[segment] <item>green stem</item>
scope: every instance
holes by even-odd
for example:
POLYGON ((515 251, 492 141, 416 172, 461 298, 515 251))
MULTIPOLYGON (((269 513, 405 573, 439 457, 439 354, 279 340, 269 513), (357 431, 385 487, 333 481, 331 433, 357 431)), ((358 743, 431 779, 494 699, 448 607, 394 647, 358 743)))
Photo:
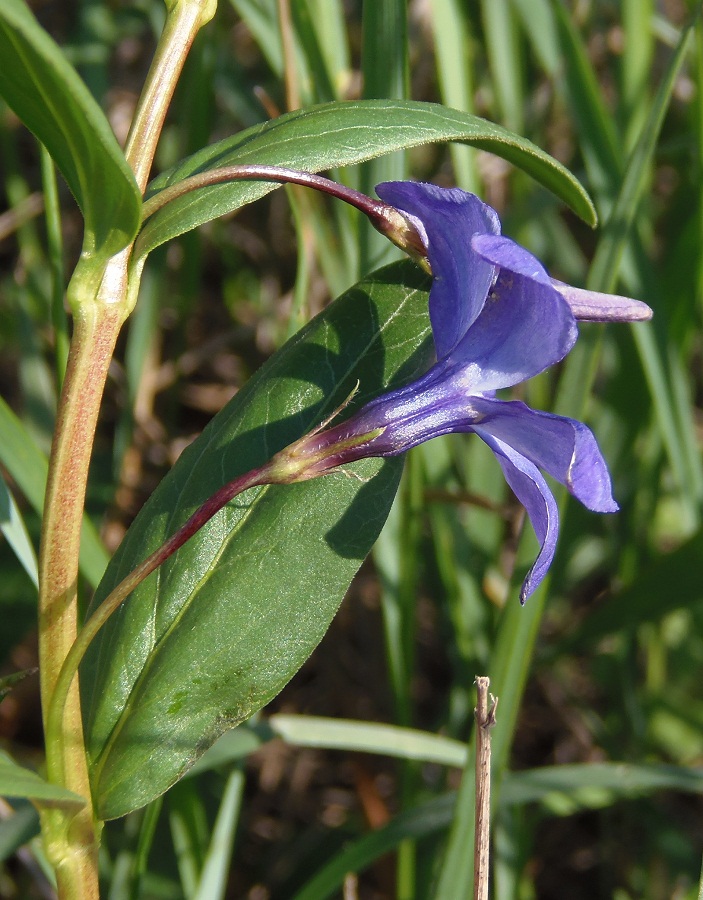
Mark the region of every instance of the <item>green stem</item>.
POLYGON ((168 6, 168 15, 136 111, 125 149, 125 155, 133 170, 138 185, 143 192, 146 186, 164 121, 185 61, 193 41, 199 30, 214 14, 216 3, 212 0, 173 0, 168 6))
MULTIPOLYGON (((123 317, 118 306, 101 313, 95 304, 87 303, 77 311, 66 376, 60 403, 48 477, 39 567, 39 647, 41 690, 45 722, 48 779, 89 799, 90 791, 84 748, 79 692, 76 684, 66 698, 65 730, 54 731, 48 727, 47 714, 61 666, 75 638, 77 630, 77 582, 80 529, 93 436, 108 367, 123 317)), ((73 819, 59 811, 51 811, 44 819, 47 848, 56 870, 59 897, 97 898, 97 838, 91 807, 88 803, 73 819)))
MULTIPOLYGON (((86 798, 87 804, 76 814, 50 809, 41 816, 48 855, 56 871, 59 898, 90 900, 99 896, 97 857, 99 826, 94 820, 84 742, 78 684, 72 680, 64 694, 60 715, 50 714, 61 671, 78 633, 77 587, 80 532, 91 452, 104 386, 119 330, 129 311, 137 287, 127 282, 131 248, 127 248, 107 263, 97 295, 75 295, 70 298, 74 316, 74 330, 50 459, 40 555, 39 650, 48 778, 86 798)), ((163 121, 194 35, 215 10, 213 0, 178 0, 172 5, 131 130, 126 155, 140 186, 144 190, 163 121)))

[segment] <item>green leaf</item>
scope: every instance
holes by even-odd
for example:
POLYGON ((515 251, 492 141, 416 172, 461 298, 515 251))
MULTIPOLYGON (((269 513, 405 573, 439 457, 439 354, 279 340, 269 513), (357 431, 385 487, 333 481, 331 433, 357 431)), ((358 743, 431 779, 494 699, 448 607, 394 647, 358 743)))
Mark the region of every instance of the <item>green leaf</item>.
POLYGON ((400 759, 409 759, 449 766, 463 767, 466 761, 466 745, 454 739, 424 731, 393 725, 315 716, 274 714, 258 725, 247 723, 225 734, 203 755, 188 773, 190 775, 240 760, 256 750, 269 740, 278 737, 293 745, 309 747, 352 751, 384 755, 400 759))
POLYGON ((613 117, 608 109, 586 46, 575 24, 571 13, 561 0, 552 0, 551 6, 554 13, 561 50, 563 75, 558 83, 566 90, 570 114, 574 120, 579 132, 581 149, 588 174, 597 202, 612 197, 618 187, 623 169, 623 157, 613 117))
POLYGON ((524 111, 526 106, 524 92, 524 68, 518 24, 513 3, 506 0, 484 0, 481 4, 482 22, 485 35, 486 52, 491 72, 491 77, 500 119, 511 129, 522 131, 524 127, 524 111))
MULTIPOLYGON (((475 62, 473 46, 471 42, 466 7, 462 0, 431 0, 435 57, 441 98, 446 105, 470 113, 474 107, 474 74, 475 62)), ((475 162, 475 154, 469 148, 453 145, 450 150, 457 183, 466 190, 478 193, 480 184, 475 162)))
POLYGON ((589 271, 588 286, 591 290, 612 291, 616 285, 619 268, 646 183, 659 137, 687 51, 688 46, 695 27, 693 22, 681 33, 681 38, 660 82, 639 137, 628 159, 624 175, 612 210, 606 222, 589 271))
POLYGON ((0 751, 0 796, 30 799, 39 805, 47 807, 80 808, 85 804, 84 798, 64 788, 47 782, 34 772, 19 765, 4 751, 0 751))
MULTIPOLYGON (((346 103, 332 103, 293 112, 249 129, 198 152, 153 181, 148 192, 151 196, 191 175, 229 165, 244 164, 278 165, 313 172, 359 163, 390 152, 424 144, 448 141, 464 142, 502 157, 521 168, 564 200, 589 224, 595 224, 596 216, 590 199, 581 185, 562 165, 529 141, 481 118, 436 104, 395 100, 369 100, 346 103)), ((139 238, 137 255, 145 255, 168 240, 257 199, 275 189, 273 183, 237 181, 203 188, 172 201, 148 219, 139 238)))
POLYGON ((61 171, 77 201, 85 220, 84 255, 104 260, 118 252, 130 242, 138 229, 141 212, 141 199, 135 180, 106 118, 82 81, 60 49, 38 23, 23 0, 3 0, 0 7, 0 93, 21 120, 45 146, 61 171))
MULTIPOLYGON (((269 701, 299 668, 323 636, 353 576, 374 541, 393 501, 402 462, 366 460, 351 468, 358 478, 342 473, 296 485, 255 489, 235 499, 157 572, 144 581, 100 633, 81 667, 87 748, 98 816, 112 819, 145 804, 173 784, 215 739, 269 701)), ((428 365, 427 279, 414 265, 404 263, 385 269, 351 289, 300 332, 258 372, 188 448, 138 516, 109 567, 96 597, 98 601, 223 483, 259 465, 328 416, 360 381, 359 403, 377 393, 388 383, 407 379, 428 365)))

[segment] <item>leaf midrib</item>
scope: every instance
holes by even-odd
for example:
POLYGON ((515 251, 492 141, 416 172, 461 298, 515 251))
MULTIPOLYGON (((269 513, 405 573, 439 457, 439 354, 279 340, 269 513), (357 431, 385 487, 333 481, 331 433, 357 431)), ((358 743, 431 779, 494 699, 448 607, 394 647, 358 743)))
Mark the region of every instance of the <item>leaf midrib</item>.
MULTIPOLYGON (((161 650, 196 600, 198 595, 212 576, 217 562, 244 525, 256 511, 275 484, 250 489, 257 491, 252 501, 220 546, 215 557, 183 603, 172 621, 160 637, 153 644, 145 662, 134 683, 109 735, 97 757, 93 760, 94 781, 99 784, 104 766, 109 758, 110 752, 117 741, 141 692, 141 688, 151 671, 161 650)), ((404 310, 416 289, 408 287, 403 300, 385 320, 380 328, 356 355, 348 361, 344 370, 337 378, 339 384, 351 374, 375 344, 381 342, 384 333, 404 310)), ((213 443, 227 427, 227 421, 223 421, 221 428, 214 430, 198 456, 198 462, 213 443)), ((163 570, 159 568, 156 572, 156 583, 154 587, 153 622, 157 614, 158 597, 163 570)), ((334 409, 335 402, 331 397, 326 397, 319 411, 324 419, 324 411, 334 409)), ((286 360, 283 358, 271 367, 269 378, 273 381, 277 369, 286 366, 286 360)), ((190 475, 184 482, 176 498, 182 496, 191 480, 190 475)), ((172 512, 164 532, 168 534, 168 527, 177 513, 172 512)), ((305 338, 304 332, 300 332, 298 343, 305 338)), ((176 501, 173 508, 179 508, 176 501)), ((195 463, 191 470, 197 469, 195 463)))

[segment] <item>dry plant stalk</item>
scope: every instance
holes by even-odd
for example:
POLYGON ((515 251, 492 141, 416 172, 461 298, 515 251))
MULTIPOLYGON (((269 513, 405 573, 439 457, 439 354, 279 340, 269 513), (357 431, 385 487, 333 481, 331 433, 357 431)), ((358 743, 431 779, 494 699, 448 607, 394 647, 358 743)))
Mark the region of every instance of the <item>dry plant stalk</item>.
POLYGON ((489 678, 485 676, 476 676, 475 681, 477 689, 477 705, 475 711, 476 727, 476 768, 475 772, 476 788, 474 864, 474 900, 488 900, 490 827, 491 749, 490 730, 496 721, 495 716, 498 700, 491 696, 491 704, 489 709, 489 678))

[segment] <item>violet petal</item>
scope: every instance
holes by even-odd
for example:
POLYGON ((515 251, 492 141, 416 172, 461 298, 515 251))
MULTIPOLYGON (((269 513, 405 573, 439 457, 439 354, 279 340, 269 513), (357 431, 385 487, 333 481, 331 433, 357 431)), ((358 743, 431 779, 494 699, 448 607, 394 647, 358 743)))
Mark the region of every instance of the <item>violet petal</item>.
POLYGON ((578 421, 557 415, 533 410, 520 401, 502 401, 485 398, 473 398, 473 407, 483 417, 474 427, 480 434, 487 433, 509 445, 564 485, 585 506, 592 511, 604 513, 618 511, 618 506, 612 495, 611 481, 605 461, 590 429, 578 421))
POLYGON ((533 463, 502 441, 476 429, 479 435, 495 453, 507 482, 525 508, 541 547, 537 558, 524 579, 520 594, 520 601, 523 605, 526 600, 536 589, 545 576, 554 558, 558 533, 559 520, 557 504, 544 478, 533 463))
POLYGON ((451 363, 462 370, 461 380, 470 393, 482 393, 514 385, 530 378, 563 359, 572 347, 578 335, 576 323, 567 304, 552 287, 502 268, 480 316, 449 357, 451 363))
POLYGON ((483 233, 474 235, 471 242, 474 250, 486 261, 500 268, 504 269, 552 288, 551 280, 540 261, 527 250, 509 238, 503 236, 483 233))
POLYGON ((646 303, 630 298, 618 295, 607 294, 574 287, 563 283, 554 279, 550 279, 552 284, 568 303, 576 319, 581 321, 604 322, 631 322, 648 321, 653 317, 653 311, 646 303))
POLYGON ((434 185, 408 182, 388 182, 376 186, 376 192, 381 199, 420 221, 424 227, 428 240, 428 257, 434 276, 429 299, 429 309, 437 357, 442 358, 450 353, 475 321, 482 309, 495 274, 494 267, 476 254, 471 245, 471 236, 476 233, 499 234, 500 224, 496 212, 472 194, 456 189, 443 189, 434 185))

